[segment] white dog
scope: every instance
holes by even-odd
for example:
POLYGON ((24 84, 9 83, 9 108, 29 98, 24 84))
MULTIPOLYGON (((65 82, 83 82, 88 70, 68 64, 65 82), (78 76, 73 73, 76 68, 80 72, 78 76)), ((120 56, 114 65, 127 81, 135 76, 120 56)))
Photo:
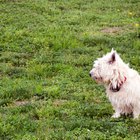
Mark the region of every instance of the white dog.
POLYGON ((98 83, 101 83, 105 85, 107 96, 109 99, 115 111, 115 112, 112 117, 115 118, 117 118, 121 116, 121 114, 125 114, 125 115, 133 113, 133 117, 136 118, 138 118, 140 114, 140 77, 137 71, 133 70, 134 69, 129 68, 128 64, 125 64, 117 53, 116 51, 112 50, 112 51, 101 58, 98 58, 94 63, 93 68, 90 72, 90 76, 98 83))

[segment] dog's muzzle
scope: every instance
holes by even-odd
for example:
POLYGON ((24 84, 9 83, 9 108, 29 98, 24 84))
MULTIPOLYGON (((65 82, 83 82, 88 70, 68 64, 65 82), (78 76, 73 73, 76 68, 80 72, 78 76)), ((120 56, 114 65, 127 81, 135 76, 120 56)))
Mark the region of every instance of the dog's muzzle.
POLYGON ((91 77, 95 80, 99 79, 92 73, 94 72, 90 72, 89 75, 91 77))

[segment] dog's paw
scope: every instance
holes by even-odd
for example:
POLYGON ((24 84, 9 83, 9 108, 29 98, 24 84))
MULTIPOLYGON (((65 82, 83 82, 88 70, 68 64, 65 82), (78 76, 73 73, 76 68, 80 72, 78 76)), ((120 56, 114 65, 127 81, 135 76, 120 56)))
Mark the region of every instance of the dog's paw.
POLYGON ((112 116, 112 118, 119 118, 121 115, 118 113, 114 113, 112 116))

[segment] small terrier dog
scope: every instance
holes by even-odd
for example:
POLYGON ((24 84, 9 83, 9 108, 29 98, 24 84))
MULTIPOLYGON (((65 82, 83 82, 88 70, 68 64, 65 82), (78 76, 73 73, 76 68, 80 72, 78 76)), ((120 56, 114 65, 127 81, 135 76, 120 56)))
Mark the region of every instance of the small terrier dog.
POLYGON ((133 70, 134 69, 129 68, 129 65, 124 63, 120 57, 117 53, 117 52, 112 49, 112 51, 101 58, 98 58, 94 63, 93 68, 90 72, 90 76, 98 83, 104 84, 104 85, 106 89, 107 96, 109 99, 112 105, 115 112, 112 117, 115 118, 119 118, 123 113, 124 115, 133 114, 134 119, 135 119, 139 118, 140 112, 140 76, 137 71, 133 70))

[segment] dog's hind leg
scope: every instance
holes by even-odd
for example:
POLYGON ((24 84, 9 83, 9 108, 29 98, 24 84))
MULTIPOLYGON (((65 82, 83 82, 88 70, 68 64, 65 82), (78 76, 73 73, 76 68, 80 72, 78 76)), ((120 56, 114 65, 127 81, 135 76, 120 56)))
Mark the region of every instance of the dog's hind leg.
POLYGON ((139 101, 135 101, 135 103, 133 105, 133 115, 134 119, 138 119, 140 116, 140 105, 139 101))
POLYGON ((138 119, 140 115, 140 109, 139 111, 136 107, 135 109, 134 107, 133 114, 134 119, 138 119))

